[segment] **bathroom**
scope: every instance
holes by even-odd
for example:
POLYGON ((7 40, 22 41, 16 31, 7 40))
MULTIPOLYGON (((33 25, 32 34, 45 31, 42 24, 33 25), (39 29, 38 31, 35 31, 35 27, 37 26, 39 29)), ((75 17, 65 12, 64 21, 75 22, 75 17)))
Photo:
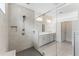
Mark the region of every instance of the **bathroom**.
MULTIPOLYGON (((63 7, 61 9, 59 6, 59 10, 58 8, 56 12, 56 10, 52 10, 52 8, 47 11, 46 10, 45 14, 43 10, 42 13, 43 11, 43 14, 40 15, 40 12, 38 17, 36 13, 34 10, 33 10, 29 8, 25 8, 20 4, 9 4, 9 11, 10 9, 9 15, 9 17, 10 15, 9 20, 10 18, 9 23, 10 21, 9 26, 10 24, 9 29, 10 33, 8 34, 10 35, 9 40, 10 38, 9 43, 10 41, 9 45, 9 49, 11 50, 16 49, 16 51, 17 53, 21 51, 29 48, 34 46, 34 47, 41 55, 45 56, 49 56, 64 55, 68 56, 69 55, 73 55, 73 50, 72 43, 73 45, 72 34, 72 24, 75 19, 77 16, 77 12, 75 11, 68 12, 68 6, 72 7, 70 6, 72 5, 68 5, 65 7, 62 6, 66 5, 63 3, 64 4, 59 4, 57 5, 63 7), (65 27, 68 30, 64 30, 65 27), (17 12, 16 14, 16 10, 18 10, 17 12), (69 13, 66 13, 67 12, 69 13), (67 26, 64 26, 65 25, 67 26), (71 41, 68 41, 69 40, 71 41), (62 50, 63 49, 65 50, 62 50)), ((36 4, 40 7, 41 5, 45 5, 43 4, 36 4)), ((56 9, 57 4, 56 6, 54 3, 55 8, 54 6, 53 9, 56 9)), ((31 4, 26 4, 29 5, 31 4)), ((40 11, 42 10, 40 10, 38 10, 40 11)))
POLYGON ((77 48, 79 47, 75 44, 79 44, 74 42, 78 42, 77 39, 75 41, 73 38, 75 34, 73 33, 79 30, 78 29, 76 26, 79 24, 77 23, 79 14, 78 16, 79 11, 78 13, 79 8, 77 8, 79 4, 73 4, 57 3, 59 4, 54 3, 46 3, 47 4, 41 3, 27 3, 23 4, 19 3, 10 3, 6 4, 7 8, 6 6, 6 12, 8 20, 8 41, 9 39, 8 44, 8 51, 15 50, 16 50, 16 54, 20 52, 28 49, 30 50, 29 48, 33 47, 41 56, 69 56, 78 55, 77 48), (53 6, 52 8, 52 4, 53 4, 53 6), (73 48, 76 47, 75 49, 73 48), (48 7, 45 7, 46 6, 48 7))

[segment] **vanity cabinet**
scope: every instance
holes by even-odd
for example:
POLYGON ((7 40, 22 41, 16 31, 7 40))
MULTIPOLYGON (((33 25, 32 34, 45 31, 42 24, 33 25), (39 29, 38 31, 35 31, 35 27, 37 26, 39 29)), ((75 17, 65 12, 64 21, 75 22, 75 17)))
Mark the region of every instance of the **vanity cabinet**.
POLYGON ((54 41, 53 34, 54 33, 49 33, 47 34, 39 35, 39 46, 42 46, 50 42, 54 41))

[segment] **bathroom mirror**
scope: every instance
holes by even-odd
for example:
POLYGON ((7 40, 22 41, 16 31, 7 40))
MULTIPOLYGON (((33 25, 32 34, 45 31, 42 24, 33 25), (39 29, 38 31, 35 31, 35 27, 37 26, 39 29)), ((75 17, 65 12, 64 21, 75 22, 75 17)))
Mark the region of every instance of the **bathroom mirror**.
POLYGON ((45 24, 42 24, 42 32, 45 32, 45 24))

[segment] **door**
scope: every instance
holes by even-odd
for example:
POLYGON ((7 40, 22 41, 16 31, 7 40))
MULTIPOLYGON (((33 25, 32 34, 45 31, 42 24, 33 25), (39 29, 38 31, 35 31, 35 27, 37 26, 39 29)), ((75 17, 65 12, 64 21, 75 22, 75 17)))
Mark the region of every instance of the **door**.
POLYGON ((66 41, 71 42, 72 40, 72 21, 68 21, 67 23, 66 21, 66 41))
POLYGON ((61 40, 63 41, 67 41, 71 42, 72 36, 72 22, 70 21, 64 21, 66 22, 61 22, 61 40))
POLYGON ((66 26, 65 22, 61 22, 61 41, 67 40, 66 39, 66 26))

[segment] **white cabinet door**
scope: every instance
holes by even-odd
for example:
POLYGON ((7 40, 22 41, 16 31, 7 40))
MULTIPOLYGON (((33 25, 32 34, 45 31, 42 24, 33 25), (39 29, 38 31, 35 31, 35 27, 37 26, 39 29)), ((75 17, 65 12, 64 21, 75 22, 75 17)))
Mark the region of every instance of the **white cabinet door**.
POLYGON ((48 35, 40 35, 39 38, 39 45, 41 46, 47 43, 48 43, 48 35))
POLYGON ((49 38, 48 34, 45 34, 43 37, 44 41, 43 39, 45 45, 46 44, 49 42, 49 38))
POLYGON ((39 46, 42 46, 43 44, 43 36, 41 36, 43 35, 39 36, 38 40, 39 38, 39 46))
POLYGON ((49 35, 49 41, 52 42, 54 40, 53 35, 53 33, 52 33, 50 34, 49 35))

